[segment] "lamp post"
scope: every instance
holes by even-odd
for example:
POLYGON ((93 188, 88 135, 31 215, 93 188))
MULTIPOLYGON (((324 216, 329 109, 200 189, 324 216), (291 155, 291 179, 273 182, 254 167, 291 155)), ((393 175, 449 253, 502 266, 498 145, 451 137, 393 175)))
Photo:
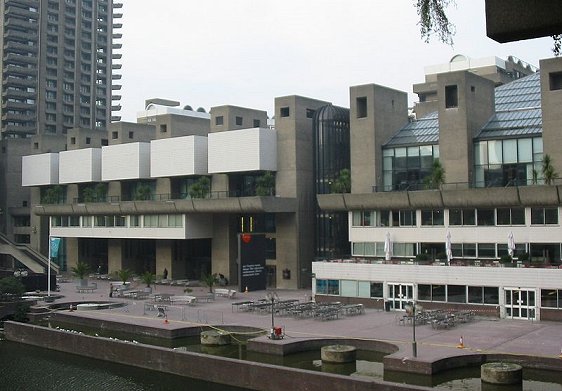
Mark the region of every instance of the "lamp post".
POLYGON ((416 358, 417 356, 417 350, 416 331, 416 305, 415 301, 412 301, 412 309, 413 321, 412 326, 413 334, 412 349, 413 357, 416 358))

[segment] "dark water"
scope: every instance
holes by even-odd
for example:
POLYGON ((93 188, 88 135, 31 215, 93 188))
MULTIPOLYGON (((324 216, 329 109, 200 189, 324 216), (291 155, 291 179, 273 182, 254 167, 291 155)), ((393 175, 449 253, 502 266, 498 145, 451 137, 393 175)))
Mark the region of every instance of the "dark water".
POLYGON ((210 391, 247 391, 244 389, 200 381, 179 376, 161 373, 109 362, 91 359, 79 356, 6 341, 0 341, 0 390, 19 391, 81 391, 104 390, 135 391, 177 390, 210 391))
MULTIPOLYGON (((0 390, 4 389, 4 384, 11 384, 6 390, 132 390, 172 390, 179 389, 209 391, 234 391, 243 389, 214 384, 162 373, 67 354, 4 341, 0 341, 0 390)), ((312 351, 293 354, 282 357, 247 351, 244 343, 218 347, 207 347, 199 344, 199 337, 191 337, 169 340, 106 331, 81 329, 86 334, 103 336, 201 353, 270 364, 351 376, 365 376, 397 383, 421 385, 441 390, 494 391, 562 391, 562 372, 524 369, 522 386, 498 386, 482 384, 480 380, 480 367, 470 367, 448 371, 432 376, 425 376, 388 371, 384 372, 382 361, 385 354, 358 350, 356 363, 331 365, 323 364, 320 359, 320 351, 312 351)), ((60 327, 77 330, 80 328, 60 324, 60 327)))

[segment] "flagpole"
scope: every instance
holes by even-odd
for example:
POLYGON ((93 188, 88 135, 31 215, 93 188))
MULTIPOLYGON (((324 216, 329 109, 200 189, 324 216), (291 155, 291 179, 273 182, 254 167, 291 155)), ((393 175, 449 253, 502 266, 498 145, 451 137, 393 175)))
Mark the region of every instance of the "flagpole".
POLYGON ((51 222, 49 217, 49 222, 48 233, 49 231, 48 240, 48 270, 47 274, 48 278, 47 284, 48 288, 48 297, 52 296, 51 295, 51 239, 50 228, 51 222))

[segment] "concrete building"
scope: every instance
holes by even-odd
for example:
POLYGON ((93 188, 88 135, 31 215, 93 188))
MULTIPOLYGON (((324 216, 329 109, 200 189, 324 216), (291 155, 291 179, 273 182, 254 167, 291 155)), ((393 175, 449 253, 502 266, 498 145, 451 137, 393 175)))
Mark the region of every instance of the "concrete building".
POLYGON ((45 254, 48 250, 48 235, 63 238, 58 258, 63 269, 82 261, 95 270, 101 265, 103 271, 111 273, 125 267, 139 274, 147 270, 161 276, 166 268, 171 279, 199 279, 208 272, 224 274, 233 284, 238 281, 238 234, 264 234, 266 239, 265 253, 268 284, 280 288, 294 288, 310 286, 315 237, 315 207, 313 157, 313 125, 315 112, 328 103, 295 95, 275 99, 275 129, 267 126, 267 112, 234 106, 213 107, 209 114, 186 107, 182 109, 156 104, 164 103, 176 106, 177 102, 150 100, 145 111, 139 113, 136 124, 119 122, 110 125, 108 146, 84 145, 81 132, 68 133, 68 144, 76 147, 62 152, 30 155, 23 158, 23 186, 31 188, 33 213, 31 224, 36 233, 32 246, 45 254))
POLYGON ((33 153, 56 152, 67 149, 67 134, 72 132, 91 133, 82 140, 84 144, 107 142, 107 130, 110 122, 119 120, 120 96, 115 94, 121 87, 118 82, 122 75, 117 73, 121 66, 116 60, 121 59, 119 37, 122 4, 111 0, 90 0, 76 1, 0 0, 2 39, 0 53, 2 60, 2 76, 0 117, 1 148, 0 169, 3 174, 0 178, 0 230, 3 234, 0 245, 1 263, 9 266, 15 259, 25 263, 31 260, 14 256, 12 249, 14 243, 21 246, 31 243, 34 232, 30 223, 29 192, 26 188, 21 188, 21 156, 33 153))
POLYGON ((313 289, 318 300, 361 302, 370 306, 399 311, 414 300, 425 308, 462 308, 505 318, 562 320, 562 271, 561 267, 560 183, 556 174, 562 169, 562 154, 559 149, 562 124, 562 58, 540 61, 540 71, 504 84, 466 67, 457 71, 453 62, 448 71, 431 73, 431 80, 414 86, 414 91, 427 97, 430 90, 434 91, 431 100, 419 103, 424 114, 408 120, 405 93, 374 85, 351 87, 351 194, 318 194, 320 209, 327 211, 347 211, 352 257, 335 262, 315 262, 313 289))

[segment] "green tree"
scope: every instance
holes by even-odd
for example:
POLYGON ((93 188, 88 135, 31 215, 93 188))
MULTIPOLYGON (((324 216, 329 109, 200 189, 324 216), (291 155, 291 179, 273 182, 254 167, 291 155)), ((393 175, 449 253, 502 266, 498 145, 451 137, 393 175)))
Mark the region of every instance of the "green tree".
POLYGON ((210 180, 207 176, 202 176, 188 188, 188 193, 191 198, 206 198, 210 190, 210 180))
MULTIPOLYGON (((455 4, 455 0, 415 0, 415 3, 419 17, 419 21, 421 36, 428 43, 432 35, 436 34, 441 42, 449 45, 453 45, 453 37, 455 33, 455 26, 449 20, 446 14, 446 9, 451 3, 455 4)), ((552 50, 555 56, 560 56, 562 49, 562 34, 552 35, 554 45, 552 50)))
POLYGON ((552 164, 552 160, 550 156, 547 154, 543 155, 542 170, 543 177, 545 184, 549 185, 553 184, 558 177, 559 176, 557 172, 555 170, 552 164))
POLYGON ((126 269, 120 269, 117 274, 119 279, 125 284, 131 277, 132 276, 132 272, 130 270, 126 269))
POLYGON ((209 288, 209 292, 212 293, 213 293, 213 286, 219 282, 218 277, 216 273, 212 274, 210 273, 204 275, 202 280, 205 285, 209 288))
POLYGON ((84 280, 84 279, 88 274, 90 270, 90 268, 88 264, 80 261, 78 262, 77 262, 76 266, 71 267, 71 269, 72 273, 76 275, 80 280, 84 280))
POLYGON ((13 276, 5 277, 0 280, 0 295, 14 295, 19 296, 25 292, 25 287, 21 281, 21 280, 13 276))
POLYGON ((135 200, 151 200, 152 198, 152 189, 150 185, 146 183, 139 183, 136 188, 135 194, 134 197, 135 200))
POLYGON ((349 169, 342 169, 336 176, 332 183, 330 185, 330 191, 333 193, 350 193, 351 189, 351 173, 349 169))
POLYGON ((440 41, 449 45, 453 45, 453 36, 455 33, 455 28, 453 24, 449 22, 445 10, 451 2, 451 0, 416 0, 417 11, 420 18, 419 22, 421 35, 425 42, 428 42, 433 34, 437 34, 440 41))
POLYGON ((442 165, 439 159, 435 159, 432 165, 432 169, 430 175, 424 178, 424 187, 427 189, 440 189, 445 182, 445 170, 442 165))
POLYGON ((142 282, 146 284, 147 287, 150 287, 156 280, 156 276, 153 274, 147 271, 141 277, 142 282))
POLYGON ((63 202, 64 189, 63 187, 59 185, 54 185, 56 186, 51 186, 45 189, 41 198, 41 202, 45 204, 57 204, 63 202))
POLYGON ((256 179, 256 196, 269 196, 274 195, 275 181, 275 177, 272 172, 268 171, 256 179))

